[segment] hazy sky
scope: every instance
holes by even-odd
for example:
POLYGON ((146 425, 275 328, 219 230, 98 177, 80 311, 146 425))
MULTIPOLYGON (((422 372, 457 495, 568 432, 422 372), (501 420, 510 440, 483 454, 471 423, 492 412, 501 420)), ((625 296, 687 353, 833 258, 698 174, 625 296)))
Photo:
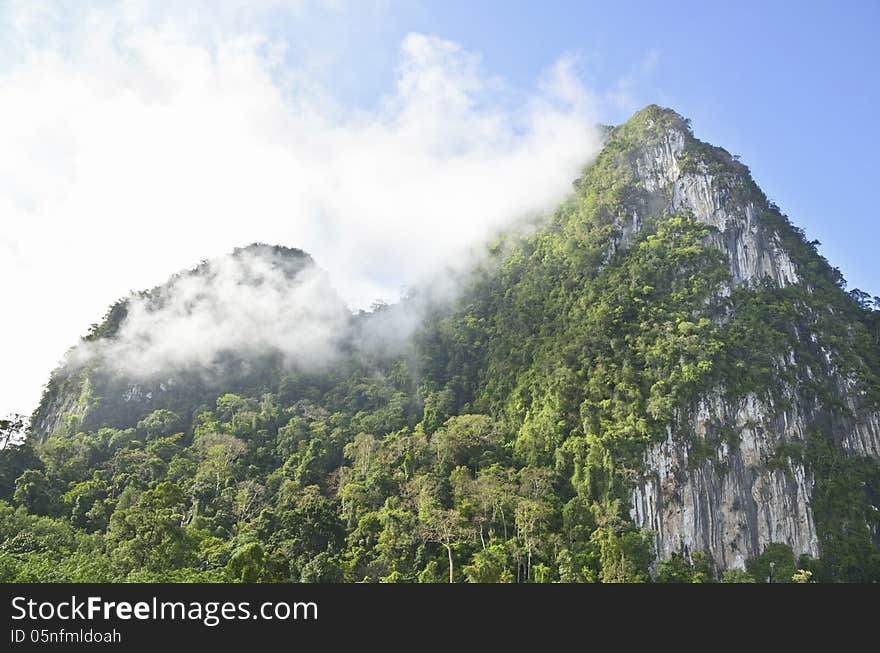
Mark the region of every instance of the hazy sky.
POLYGON ((276 242, 310 251, 351 306, 364 306, 376 298, 395 300, 402 284, 412 283, 515 214, 547 210, 566 192, 579 166, 596 153, 594 122, 618 123, 649 102, 669 106, 692 119, 696 135, 740 155, 760 185, 842 271, 852 286, 880 294, 880 222, 872 216, 878 141, 880 3, 735 3, 724 9, 700 3, 292 1, 174 2, 29 2, 0 2, 0 300, 4 308, 0 412, 30 412, 52 367, 116 298, 161 283, 173 272, 254 241, 276 242))

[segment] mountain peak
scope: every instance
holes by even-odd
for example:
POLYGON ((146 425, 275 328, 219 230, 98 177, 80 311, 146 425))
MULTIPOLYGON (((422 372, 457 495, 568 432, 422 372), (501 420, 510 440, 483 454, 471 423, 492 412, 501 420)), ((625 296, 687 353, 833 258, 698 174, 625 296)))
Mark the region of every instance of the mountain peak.
POLYGON ((609 143, 616 143, 624 145, 643 145, 660 142, 667 141, 671 138, 682 146, 689 141, 694 140, 689 119, 685 118, 673 110, 655 104, 651 104, 636 112, 625 122, 611 129, 609 135, 609 143))
POLYGON ((709 241, 727 257, 733 285, 756 284, 766 279, 780 287, 796 283, 800 280, 796 263, 816 255, 802 248, 801 237, 755 184, 747 167, 723 148, 706 143, 694 137, 689 120, 671 109, 652 104, 635 113, 629 120, 611 130, 605 146, 596 162, 576 184, 578 190, 609 188, 608 203, 615 213, 607 217, 615 225, 617 236, 612 242, 612 252, 624 246, 638 234, 648 221, 676 215, 688 216, 710 228, 709 241))
POLYGON ((672 129, 691 133, 690 120, 682 116, 672 109, 654 104, 650 104, 633 114, 630 118, 624 125, 634 128, 657 128, 668 131, 672 129))
POLYGON ((293 258, 303 260, 307 262, 313 262, 312 257, 306 252, 298 248, 294 248, 281 245, 275 245, 259 242, 254 242, 242 247, 237 247, 232 251, 231 256, 235 257, 247 254, 268 255, 288 258, 293 258))

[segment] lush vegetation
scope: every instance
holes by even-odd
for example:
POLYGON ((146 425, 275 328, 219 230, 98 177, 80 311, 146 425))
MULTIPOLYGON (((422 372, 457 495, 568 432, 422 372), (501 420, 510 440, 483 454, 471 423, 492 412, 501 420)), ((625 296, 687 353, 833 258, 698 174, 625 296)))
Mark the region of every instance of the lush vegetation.
MULTIPOLYGON (((575 184, 575 193, 541 230, 526 237, 505 236, 492 246, 492 264, 474 275, 452 305, 437 305, 404 350, 378 356, 353 349, 336 369, 319 375, 289 371, 270 355, 241 371, 233 364, 210 383, 193 374, 147 404, 119 399, 128 382, 94 367, 57 372, 37 416, 61 415, 47 440, 8 447, 0 454, 0 581, 561 582, 790 582, 880 579, 876 507, 880 483, 877 462, 843 454, 831 438, 831 419, 848 413, 833 378, 857 378, 866 408, 880 404, 880 309, 862 292, 845 293, 841 279, 752 183, 747 170, 725 152, 693 140, 679 116, 654 107, 611 132, 605 151, 575 184), (767 469, 786 471, 790 460, 806 461, 816 479, 815 513, 824 557, 798 560, 785 544, 774 544, 740 571, 714 570, 709 557, 693 552, 654 564, 653 534, 637 530, 629 518, 630 489, 642 470, 645 447, 684 427, 698 399, 712 389, 732 399, 752 392, 783 406, 796 394, 824 414, 808 443, 782 441, 767 469), (804 282, 783 289, 769 284, 733 289, 723 253, 707 245, 712 229, 685 213, 656 212, 632 165, 638 147, 673 128, 688 133, 684 167, 710 171, 738 197, 757 201, 797 265, 804 282), (635 236, 621 238, 621 217, 646 214, 635 236)), ((723 441, 735 447, 737 435, 722 430, 717 443, 683 438, 698 465, 723 441)), ((111 337, 126 313, 120 303, 89 337, 111 337)), ((385 308, 356 319, 374 320, 385 308)))

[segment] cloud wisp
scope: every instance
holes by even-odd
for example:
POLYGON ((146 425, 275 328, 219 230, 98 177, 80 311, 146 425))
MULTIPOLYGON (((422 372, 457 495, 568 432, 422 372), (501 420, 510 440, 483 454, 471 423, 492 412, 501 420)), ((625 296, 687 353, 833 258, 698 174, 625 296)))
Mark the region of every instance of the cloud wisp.
POLYGON ((103 366, 135 379, 157 378, 183 369, 210 373, 224 358, 230 355, 245 360, 265 354, 281 354, 286 367, 309 371, 321 370, 337 361, 352 316, 324 273, 307 255, 296 250, 259 245, 238 249, 230 255, 203 262, 195 269, 175 275, 171 280, 150 292, 132 295, 125 304, 125 315, 112 337, 84 342, 72 352, 71 363, 100 358, 103 366))
POLYGON ((349 108, 309 65, 289 61, 285 37, 265 23, 265 11, 307 13, 309 3, 267 3, 256 13, 234 3, 234 18, 202 19, 149 9, 156 4, 134 1, 78 10, 63 20, 35 14, 31 3, 13 4, 0 18, 17 51, 0 59, 0 186, 2 302, 23 317, 9 321, 2 354, 9 373, 0 390, 4 410, 28 410, 58 357, 114 299, 162 281, 170 273, 254 241, 299 247, 312 254, 350 309, 365 307, 378 297, 394 302, 402 285, 412 285, 465 258, 469 249, 512 220, 552 209, 600 145, 591 97, 565 59, 550 67, 531 93, 515 92, 484 70, 477 55, 446 39, 411 33, 400 44, 394 83, 371 108, 349 108))

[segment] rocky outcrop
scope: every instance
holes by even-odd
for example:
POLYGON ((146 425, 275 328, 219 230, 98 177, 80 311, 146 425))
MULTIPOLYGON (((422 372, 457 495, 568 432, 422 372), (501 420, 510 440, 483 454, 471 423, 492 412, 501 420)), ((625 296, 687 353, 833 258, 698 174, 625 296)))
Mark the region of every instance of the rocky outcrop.
MULTIPOLYGON (((666 441, 651 446, 645 455, 645 472, 631 494, 631 517, 637 526, 653 532, 659 557, 665 559, 676 553, 687 556, 698 550, 709 554, 718 569, 743 568, 746 560, 762 553, 771 542, 790 544, 796 555, 807 554, 815 558, 821 555, 811 503, 814 480, 802 457, 789 452, 805 450, 811 426, 819 416, 795 398, 783 407, 751 395, 731 405, 715 393, 701 401, 693 416, 677 432, 670 428, 666 441)), ((850 417, 840 417, 832 422, 832 429, 842 449, 854 455, 880 457, 880 413, 854 410, 850 417)))
MULTIPOLYGON (((858 383, 837 373, 827 357, 830 377, 850 411, 832 415, 819 414, 816 406, 792 392, 783 406, 752 394, 729 405, 723 398, 723 388, 703 397, 693 414, 677 427, 669 427, 667 440, 650 446, 644 457, 644 473, 631 494, 631 517, 637 526, 654 532, 659 558, 702 551, 710 555, 717 569, 744 568, 746 559, 761 554, 770 542, 788 543, 796 554, 821 555, 811 501, 815 481, 802 457, 783 454, 805 448, 812 424, 827 423, 838 446, 850 454, 880 458, 880 413, 863 410, 859 404, 860 390, 858 383)), ((648 214, 691 213, 694 218, 714 228, 708 242, 726 255, 734 285, 752 285, 767 279, 780 287, 800 283, 797 267, 783 247, 779 234, 761 220, 763 209, 752 195, 741 190, 752 184, 746 169, 729 158, 727 165, 715 166, 693 153, 693 139, 682 120, 681 125, 651 139, 640 147, 632 163, 637 185, 645 190, 648 214)), ((622 242, 638 231, 646 216, 637 212, 618 221, 622 242)), ((792 356, 782 364, 798 366, 792 356)), ((715 149, 715 155, 729 157, 726 152, 715 149)))
MULTIPOLYGON (((711 173, 700 160, 686 164, 688 139, 692 139, 683 126, 679 129, 670 129, 661 137, 645 143, 634 162, 634 170, 637 180, 648 194, 647 210, 653 214, 691 212, 693 217, 717 230, 710 237, 710 243, 727 255, 734 284, 755 283, 767 278, 781 286, 797 283, 799 278, 794 264, 780 243, 779 235, 760 222, 760 209, 753 199, 742 202, 736 191, 750 183, 744 173, 727 168, 723 174, 711 173)), ((621 228, 626 235, 636 232, 642 216, 637 215, 621 228)), ((647 127, 654 127, 649 119, 647 127)))
POLYGON ((860 410, 857 400, 862 393, 855 379, 847 378, 840 382, 840 392, 845 397, 845 401, 849 414, 857 416, 854 420, 847 417, 833 416, 832 421, 832 430, 838 437, 839 446, 852 455, 873 457, 880 460, 880 412, 867 412, 860 410))
POLYGON ((760 554, 769 542, 789 543, 796 554, 819 555, 818 540, 810 503, 813 479, 801 458, 779 455, 780 443, 806 444, 806 418, 794 407, 780 411, 771 404, 752 395, 730 406, 718 394, 704 399, 683 431, 690 431, 687 438, 670 430, 666 440, 651 447, 645 457, 646 473, 633 492, 631 515, 636 525, 654 532, 659 556, 666 559, 674 553, 688 555, 698 550, 709 553, 718 569, 744 568, 745 560, 760 554), (710 454, 698 454, 709 448, 710 454))

